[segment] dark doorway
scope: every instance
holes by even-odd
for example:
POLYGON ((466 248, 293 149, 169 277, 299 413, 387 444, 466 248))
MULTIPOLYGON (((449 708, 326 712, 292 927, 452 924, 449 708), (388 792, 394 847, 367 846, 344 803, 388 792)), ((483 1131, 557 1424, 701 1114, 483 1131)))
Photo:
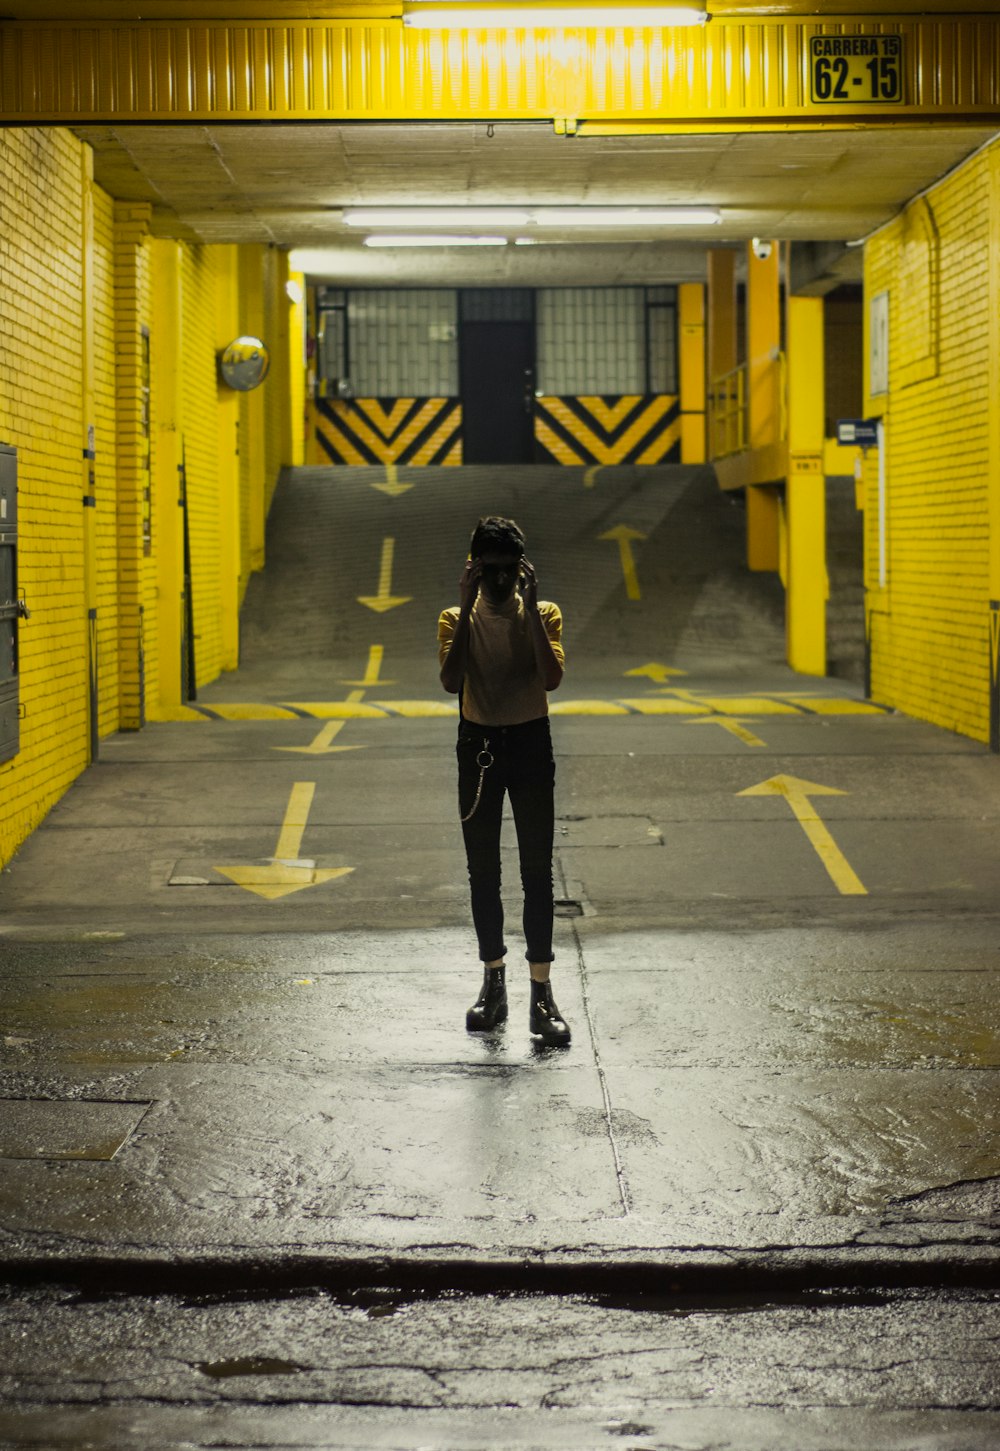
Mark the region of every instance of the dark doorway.
POLYGON ((529 289, 473 289, 460 292, 460 388, 463 423, 463 463, 531 463, 534 455, 534 318, 533 295, 529 289))

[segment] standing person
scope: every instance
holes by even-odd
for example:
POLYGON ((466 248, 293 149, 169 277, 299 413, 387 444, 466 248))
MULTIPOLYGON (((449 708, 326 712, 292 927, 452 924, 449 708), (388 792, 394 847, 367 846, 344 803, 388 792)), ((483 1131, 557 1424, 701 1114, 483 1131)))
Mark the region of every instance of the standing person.
POLYGON ((500 850, 501 817, 505 793, 510 797, 517 835, 524 900, 523 924, 531 982, 530 1032, 549 1045, 568 1045, 572 1034, 554 1002, 551 983, 553 908, 554 767, 546 693, 557 688, 563 676, 562 617, 556 604, 539 600, 536 572, 524 555, 525 536, 514 520, 493 516, 481 519, 472 535, 468 559, 459 582, 460 606, 443 611, 437 627, 442 686, 461 700, 457 749, 460 811, 469 872, 473 918, 484 971, 481 992, 465 1017, 468 1031, 489 1031, 507 1018, 500 850))

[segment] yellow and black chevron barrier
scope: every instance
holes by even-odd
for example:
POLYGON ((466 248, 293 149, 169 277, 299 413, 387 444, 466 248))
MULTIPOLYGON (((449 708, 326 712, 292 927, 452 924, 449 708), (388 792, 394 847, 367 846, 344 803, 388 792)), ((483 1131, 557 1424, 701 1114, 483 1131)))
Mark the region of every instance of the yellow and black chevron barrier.
MULTIPOLYGON (((319 398, 310 402, 310 464, 357 464, 457 465, 462 463, 461 404, 457 398, 362 398, 347 400, 319 398)), ((681 426, 678 397, 671 395, 626 395, 616 396, 538 397, 535 401, 535 436, 539 461, 552 461, 568 465, 655 464, 680 460, 681 426)))
POLYGON ((359 398, 348 400, 318 398, 309 403, 310 464, 365 464, 454 465, 462 463, 461 406, 458 398, 359 398))
POLYGON ((538 397, 535 401, 535 437, 541 459, 567 464, 655 464, 680 461, 681 424, 678 397, 670 395, 625 395, 615 396, 538 397))

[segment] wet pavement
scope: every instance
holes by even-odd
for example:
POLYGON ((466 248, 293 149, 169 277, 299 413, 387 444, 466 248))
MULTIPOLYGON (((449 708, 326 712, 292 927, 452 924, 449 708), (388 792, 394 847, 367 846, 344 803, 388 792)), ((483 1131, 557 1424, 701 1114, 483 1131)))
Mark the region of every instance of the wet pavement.
POLYGON ((738 1448, 742 1451, 827 1451, 833 1447, 985 1451, 1000 1439, 996 1376, 996 1294, 887 1293, 741 1297, 421 1295, 363 1286, 347 1294, 309 1288, 270 1298, 257 1292, 162 1294, 154 1298, 49 1287, 0 1297, 0 1443, 26 1446, 423 1448, 427 1451, 547 1448, 738 1448), (65 1402, 67 1372, 75 1378, 75 1404, 65 1402))
MULTIPOLYGON (((740 515, 696 470, 573 470, 396 472, 351 471, 288 478, 275 504, 267 576, 253 582, 244 618, 244 666, 167 721, 114 739, 0 877, 0 1249, 10 1277, 149 1290, 117 1323, 142 1325, 141 1345, 180 1315, 171 1275, 222 1289, 298 1286, 309 1327, 334 1316, 338 1346, 362 1312, 324 1297, 376 1282, 412 1296, 398 1322, 437 1345, 467 1313, 518 1339, 518 1306, 532 1305, 537 1336, 572 1337, 624 1335, 625 1391, 611 1360, 588 1390, 596 1359, 521 1385, 492 1441, 474 1419, 498 1397, 440 1368, 412 1371, 420 1426, 393 1441, 376 1410, 324 1433, 311 1412, 273 1409, 270 1380, 251 1395, 269 1408, 258 1444, 474 1445, 597 1444, 961 1446, 996 1445, 997 1377, 988 1375, 1000 1233, 1000 832, 1000 763, 979 744, 889 712, 851 686, 787 671, 773 586, 742 571, 740 515), (566 612, 567 680, 552 700, 557 772, 555 995, 575 1034, 568 1052, 540 1050, 529 1037, 515 891, 509 898, 510 1021, 495 1035, 467 1035, 463 1017, 479 986, 453 780, 454 704, 437 685, 434 623, 453 596, 467 528, 493 510, 522 522, 543 588, 566 612), (867 1370, 839 1347, 838 1318, 818 1304, 768 1312, 760 1325, 818 1333, 784 1341, 813 1370, 792 1373, 776 1349, 772 1372, 717 1374, 752 1320, 715 1310, 708 1362, 682 1339, 701 1319, 659 1309, 639 1337, 636 1314, 565 1297, 584 1294, 847 1294, 896 1286, 897 1299, 856 1309, 867 1370), (630 598, 618 547, 600 537, 622 523, 645 533, 633 556, 640 599, 630 598), (408 602, 379 612, 357 602, 379 586, 386 537, 395 540, 391 594, 408 602), (624 1432, 644 1397, 671 1421, 624 1432), (974 1348, 955 1367, 949 1314, 974 1348), (529 1407, 561 1413, 535 1442, 529 1407), (717 1419, 739 1404, 747 1417, 733 1440, 717 1419), (877 1366, 899 1394, 874 1392, 877 1366)), ((207 1377, 200 1363, 264 1355, 307 1368, 274 1373, 277 1397, 356 1404, 347 1381, 323 1379, 311 1338, 229 1334, 183 1352, 156 1416, 132 1443, 109 1411, 95 1445, 174 1443, 173 1401, 198 1403, 184 1434, 207 1438, 244 1377, 207 1377)), ((33 1344, 39 1317, 85 1339, 72 1375, 113 1388, 114 1376, 92 1362, 114 1299, 79 1314, 70 1290, 14 1290, 0 1328, 33 1344)), ((55 1369, 33 1382, 26 1393, 15 1436, 31 1439, 33 1397, 51 1410, 55 1369)), ((516 883, 516 846, 506 835, 505 878, 516 883)))

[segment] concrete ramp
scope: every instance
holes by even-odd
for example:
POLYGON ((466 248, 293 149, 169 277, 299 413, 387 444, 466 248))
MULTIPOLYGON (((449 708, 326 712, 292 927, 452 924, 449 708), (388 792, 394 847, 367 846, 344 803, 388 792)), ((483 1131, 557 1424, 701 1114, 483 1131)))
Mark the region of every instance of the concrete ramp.
POLYGON ((360 468, 287 470, 280 481, 269 520, 266 570, 251 581, 242 617, 241 683, 262 692, 284 691, 305 672, 314 687, 354 671, 374 640, 382 645, 393 675, 418 691, 436 690, 435 630, 439 610, 457 602, 457 585, 470 533, 480 515, 495 513, 514 517, 527 532, 529 557, 538 569, 542 597, 555 599, 564 610, 567 652, 574 667, 639 656, 686 667, 779 662, 784 658, 783 592, 775 576, 751 575, 744 563, 745 524, 742 501, 720 492, 710 469, 703 467, 611 467, 481 466, 457 468, 360 468))

